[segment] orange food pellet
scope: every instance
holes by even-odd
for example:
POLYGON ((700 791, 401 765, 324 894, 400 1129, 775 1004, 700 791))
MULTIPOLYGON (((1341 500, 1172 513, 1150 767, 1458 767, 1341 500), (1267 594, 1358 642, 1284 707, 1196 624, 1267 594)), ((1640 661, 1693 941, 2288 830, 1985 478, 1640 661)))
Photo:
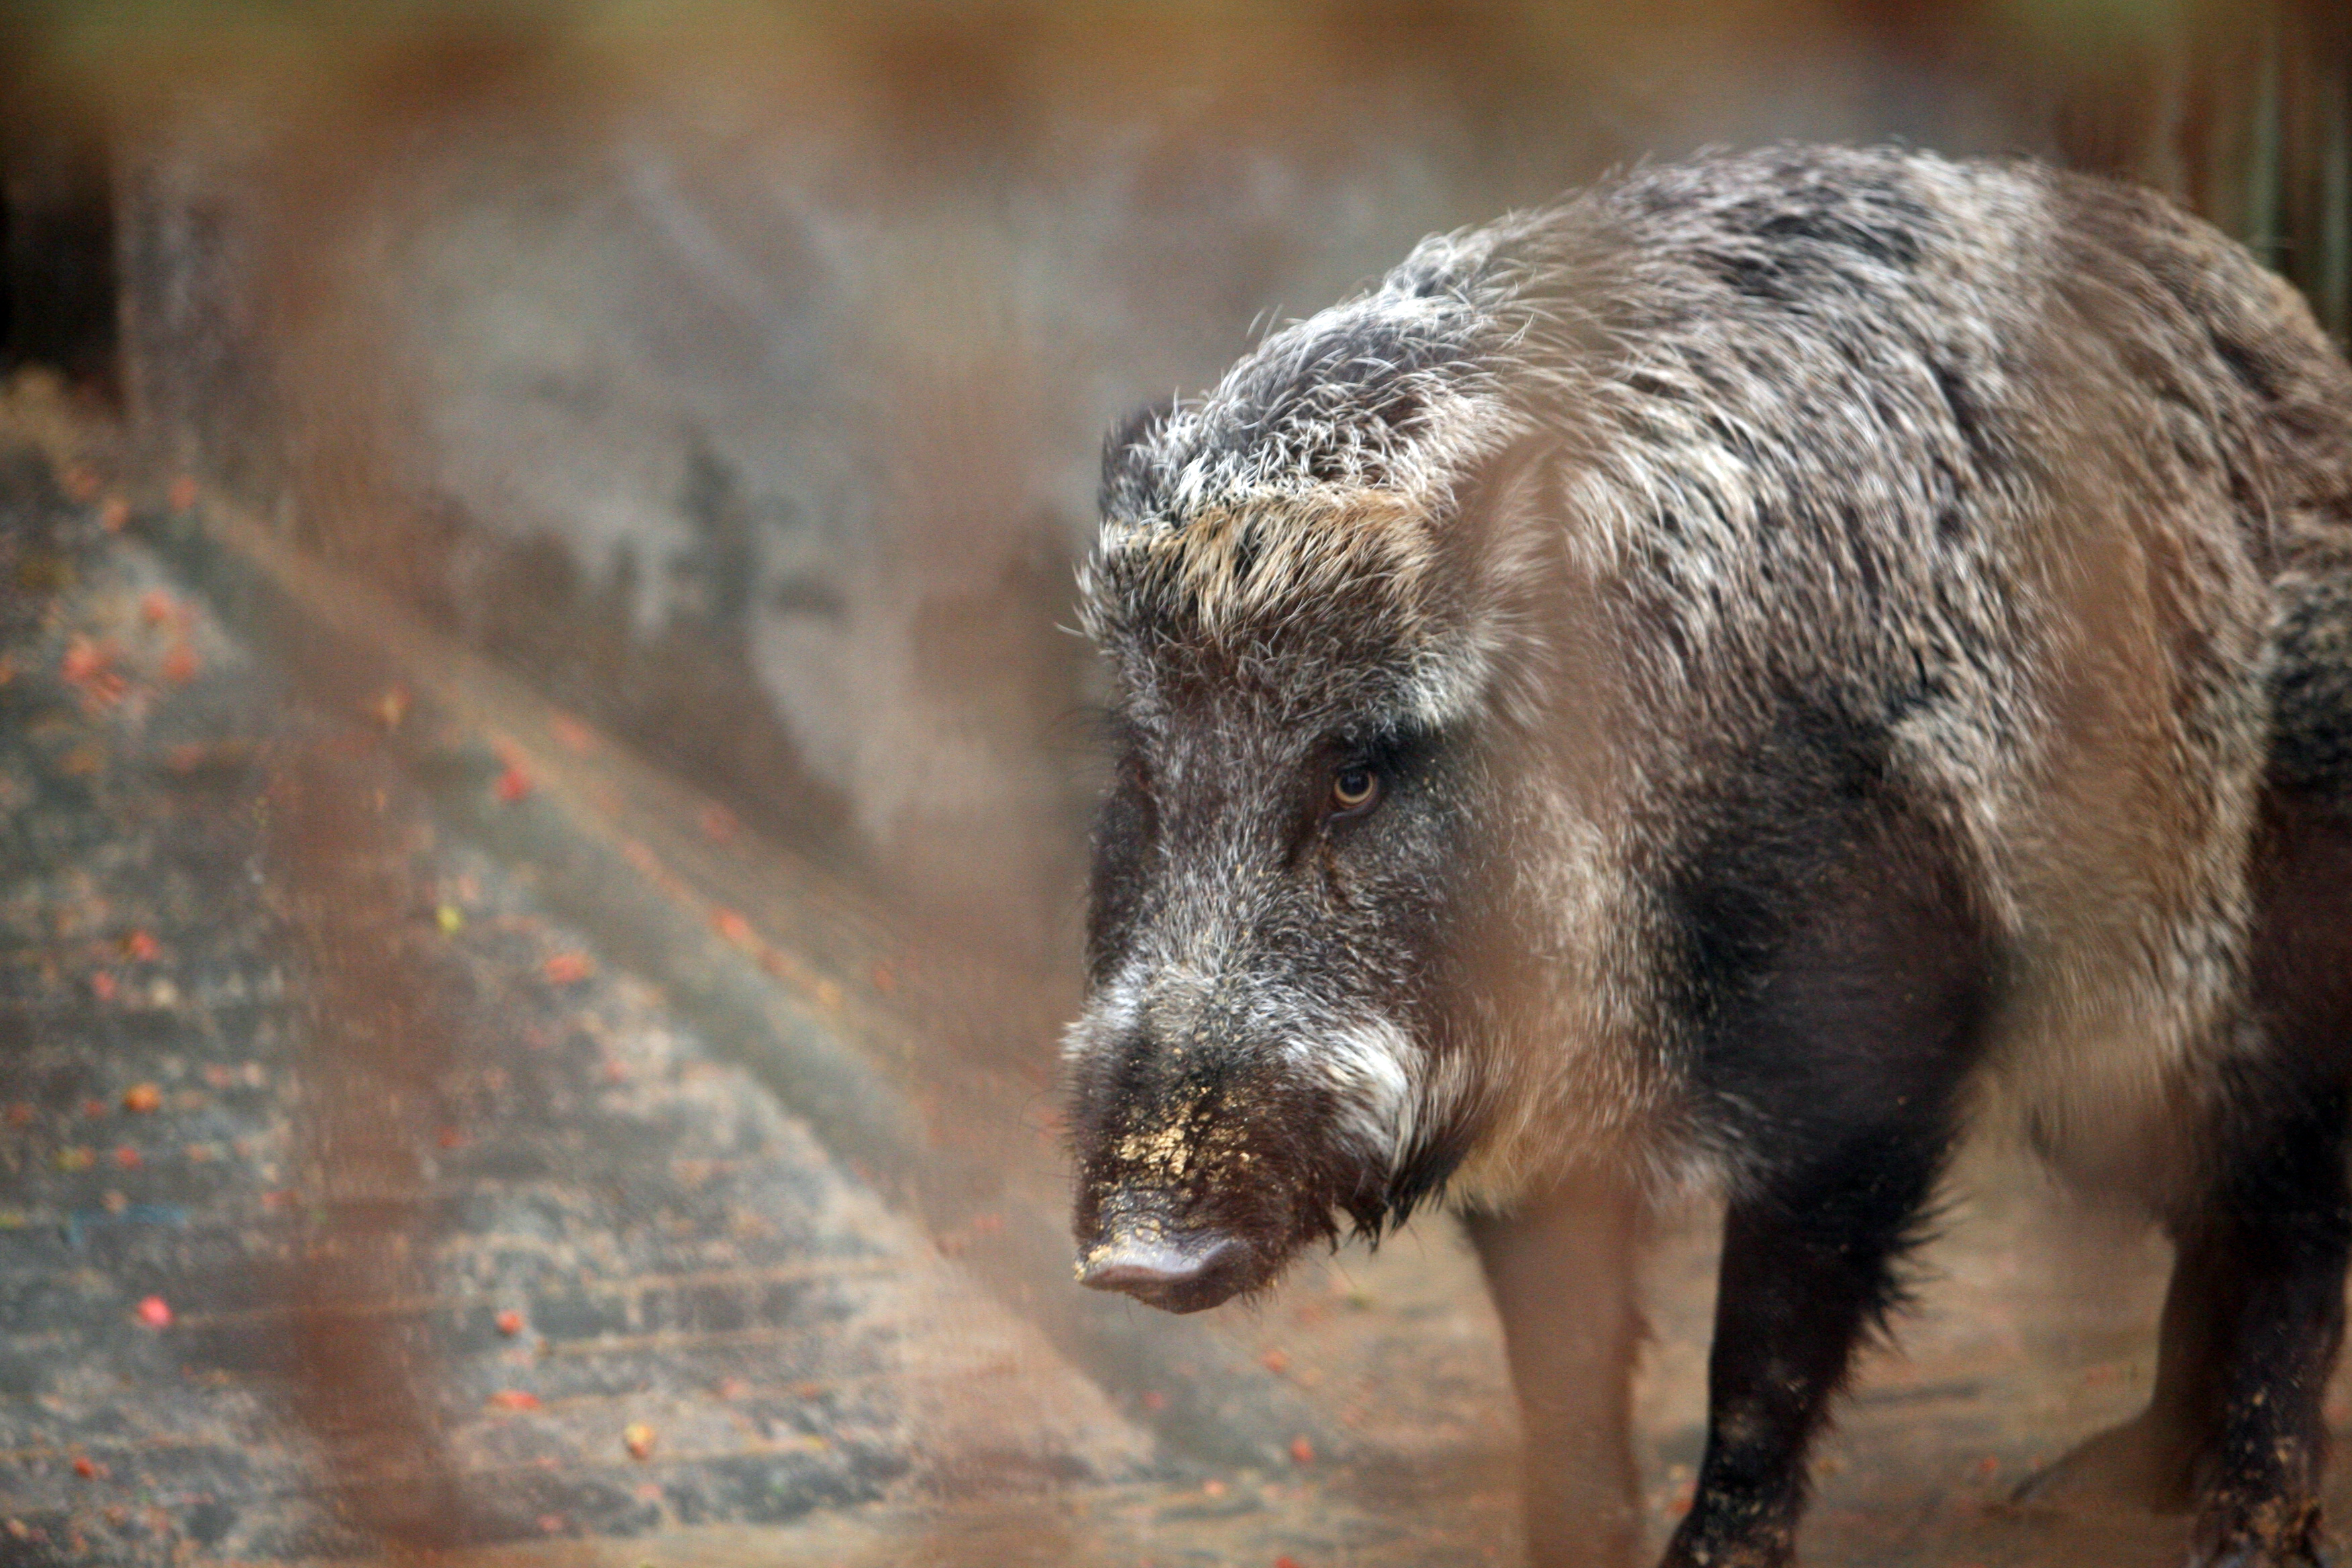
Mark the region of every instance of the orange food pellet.
POLYGON ((1288 1365, 1286 1354, 1279 1349, 1272 1349, 1265 1352, 1260 1359, 1261 1364, 1269 1372, 1278 1375, 1286 1372, 1288 1365))
POLYGON ((70 638, 59 667, 60 679, 70 684, 84 684, 104 673, 111 664, 114 650, 108 645, 98 642, 86 636, 78 635, 70 638))
POLYGON ((72 1466, 75 1474, 83 1479, 95 1479, 101 1474, 101 1467, 86 1456, 75 1456, 72 1466))
POLYGON ((90 989, 95 998, 101 1003, 112 1002, 117 994, 117 983, 111 974, 102 971, 93 974, 89 981, 90 989))
POLYGON ((142 620, 150 626, 159 626, 173 618, 177 611, 177 605, 170 595, 162 589, 151 589, 141 598, 140 612, 142 620))
POLYGON ((495 793, 499 801, 510 803, 522 799, 531 792, 533 784, 529 775, 518 766, 509 764, 503 770, 495 784, 495 793))
POLYGON ((656 1446, 656 1436, 653 1426, 642 1422, 635 1422, 625 1426, 623 1435, 624 1447, 632 1458, 641 1461, 649 1458, 656 1446))
POLYGON ((122 947, 126 956, 136 962, 152 962, 157 957, 160 950, 159 945, 152 934, 142 929, 135 929, 123 939, 122 947))
POLYGON ((119 1168, 129 1170, 140 1169, 143 1163, 143 1158, 136 1148, 127 1145, 116 1147, 113 1155, 114 1160, 119 1168))
POLYGON ((141 1083, 127 1089, 122 1098, 123 1110, 137 1113, 149 1113, 159 1110, 163 1102, 163 1096, 159 1086, 152 1083, 141 1083))
POLYGON ((524 1390, 504 1389, 493 1393, 488 1401, 493 1406, 507 1410, 528 1411, 541 1408, 541 1402, 535 1394, 524 1390))
POLYGON ((1295 1463, 1302 1466, 1313 1464, 1316 1457, 1312 1443, 1306 1437, 1302 1436, 1294 1438, 1289 1446, 1289 1454, 1295 1463))
POLYGON ((714 911, 711 917, 712 928, 727 941, 740 946, 751 946, 756 939, 750 924, 744 918, 731 910, 721 909, 714 911))
POLYGON ((577 952, 565 952, 551 955, 543 963, 543 973, 551 984, 567 984, 586 979, 593 971, 593 962, 586 954, 577 952))
POLYGON ((1286 1554, 1278 1556, 1275 1561, 1274 1568, 1300 1568, 1300 1564, 1293 1558, 1286 1554))
POLYGON ((525 1326, 524 1317, 519 1310, 509 1309, 497 1313, 495 1325, 499 1332, 511 1338, 521 1333, 525 1326))
POLYGON ((159 1295, 151 1295, 139 1301, 136 1310, 136 1317, 145 1326, 158 1331, 170 1327, 173 1321, 173 1313, 168 1303, 159 1295))

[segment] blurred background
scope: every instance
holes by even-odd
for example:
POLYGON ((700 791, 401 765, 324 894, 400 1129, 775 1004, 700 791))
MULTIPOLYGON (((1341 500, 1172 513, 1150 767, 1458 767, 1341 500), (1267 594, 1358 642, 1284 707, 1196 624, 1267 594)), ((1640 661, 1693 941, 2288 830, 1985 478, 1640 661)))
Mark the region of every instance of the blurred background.
MULTIPOLYGON (((2352 10, 2321 0, 1668 0, 1649 5, 740 4, 16 5, 0 50, 1 870, 10 960, 0 986, 0 1563, 534 1552, 556 1561, 1510 1562, 1509 1403, 1474 1270, 1445 1227, 1310 1267, 1273 1303, 1179 1324, 1066 1285, 1053 1041, 1074 1005, 1096 667, 1067 628, 1103 429, 1382 269, 1420 237, 1542 200, 1630 161, 1778 140, 1893 141, 1953 153, 2024 153, 2165 189, 2294 279, 2339 339, 2352 323, 2352 10)), ((1989 1166, 1940 1264, 1958 1291, 1851 1424, 1879 1437, 1832 1466, 1816 1562, 2041 1561, 2064 1524, 1990 1507, 2028 1463, 2140 1398, 2158 1252, 1989 1166), (2045 1264, 2034 1227, 2113 1243, 2045 1264)), ((1643 1409, 1662 1526, 1695 1459, 1707 1236, 1696 1215, 1662 1243, 1643 1409)))

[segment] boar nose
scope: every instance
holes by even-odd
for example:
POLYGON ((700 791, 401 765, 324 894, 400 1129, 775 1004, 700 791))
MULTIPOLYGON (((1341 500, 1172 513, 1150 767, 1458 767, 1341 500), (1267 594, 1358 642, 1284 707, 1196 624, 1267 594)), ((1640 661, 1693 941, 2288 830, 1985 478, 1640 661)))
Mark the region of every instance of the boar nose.
POLYGON ((1247 1245, 1237 1237, 1215 1230, 1141 1235, 1119 1234, 1089 1250, 1080 1264, 1079 1279, 1089 1288, 1124 1292, 1151 1305, 1177 1312, 1195 1311, 1217 1305, 1243 1289, 1248 1279, 1250 1254, 1247 1245))

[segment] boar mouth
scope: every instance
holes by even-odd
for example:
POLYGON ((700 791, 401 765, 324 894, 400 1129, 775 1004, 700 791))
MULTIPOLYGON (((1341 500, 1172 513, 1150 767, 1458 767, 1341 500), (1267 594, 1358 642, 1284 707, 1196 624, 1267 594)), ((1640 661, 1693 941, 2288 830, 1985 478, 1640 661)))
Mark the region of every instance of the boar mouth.
POLYGON ((1122 1292, 1153 1307, 1181 1314, 1211 1309, 1264 1282, 1265 1272, 1253 1248, 1240 1237, 1218 1230, 1119 1233, 1087 1251, 1078 1267, 1079 1281, 1092 1289, 1122 1292))

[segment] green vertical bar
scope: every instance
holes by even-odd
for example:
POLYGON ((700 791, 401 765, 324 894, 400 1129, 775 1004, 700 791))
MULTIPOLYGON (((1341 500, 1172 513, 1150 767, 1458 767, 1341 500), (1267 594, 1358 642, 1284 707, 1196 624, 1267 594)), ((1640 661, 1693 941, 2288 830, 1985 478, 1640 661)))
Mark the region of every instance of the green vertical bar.
POLYGON ((2262 11, 2258 77, 2246 173, 2243 241, 2266 266, 2278 267, 2279 245, 2281 102, 2277 16, 2273 7, 2266 5, 2262 11))
POLYGON ((2352 61, 2332 60, 2320 95, 2322 106, 2318 257, 2313 285, 2314 302, 2324 325, 2342 342, 2352 340, 2352 61))

